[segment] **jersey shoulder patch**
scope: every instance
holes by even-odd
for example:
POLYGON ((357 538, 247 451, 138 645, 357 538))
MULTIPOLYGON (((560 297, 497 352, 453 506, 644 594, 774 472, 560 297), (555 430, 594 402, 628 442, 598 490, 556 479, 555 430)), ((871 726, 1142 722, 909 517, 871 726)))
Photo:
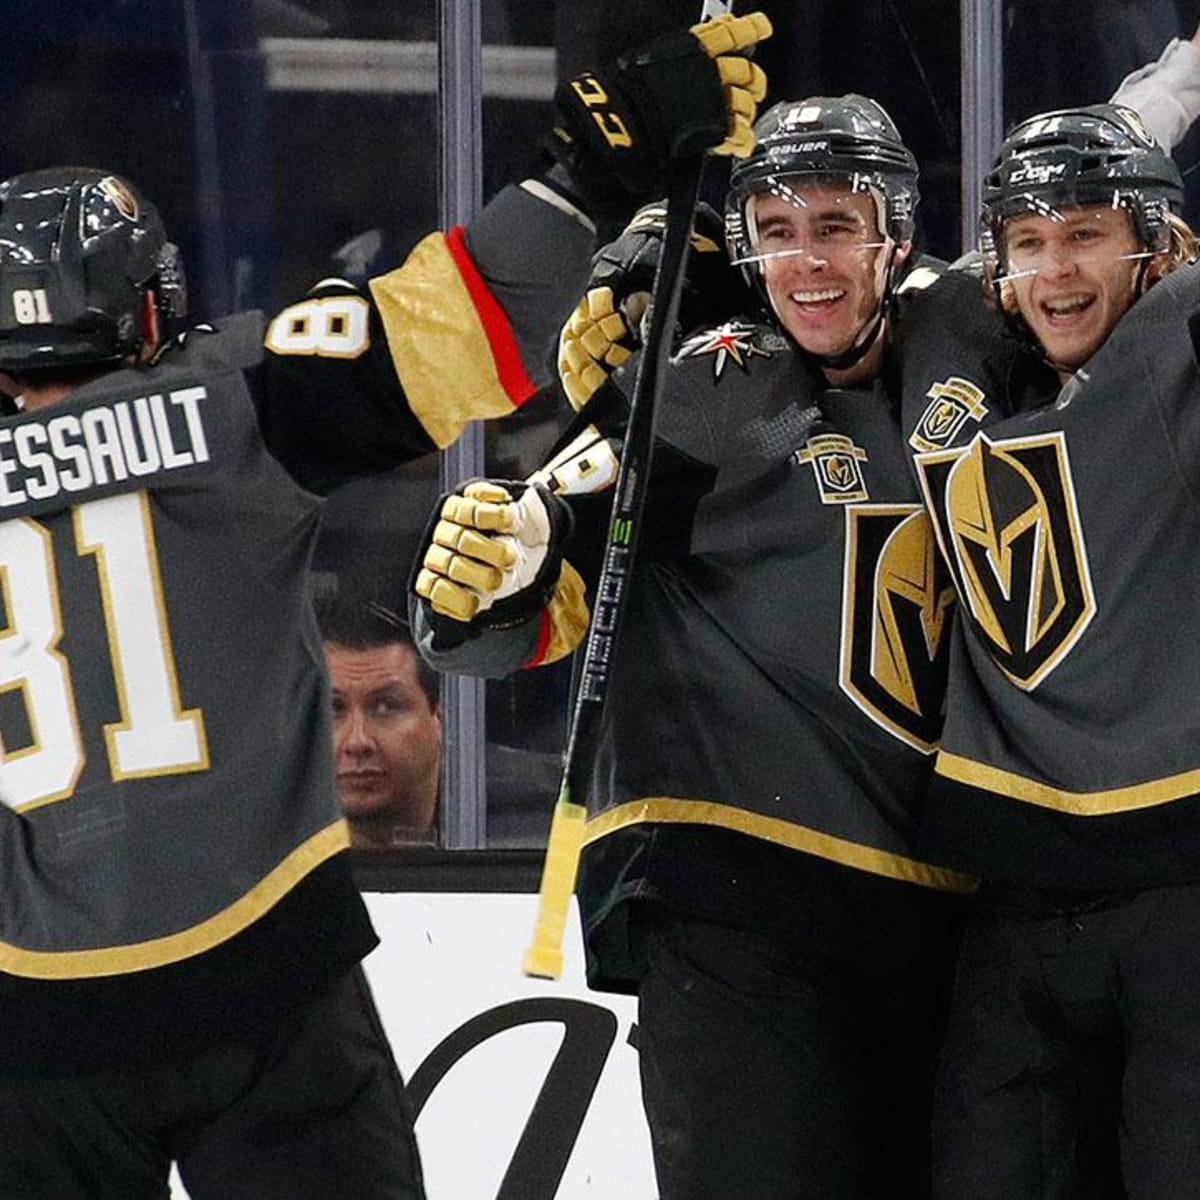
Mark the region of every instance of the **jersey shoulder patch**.
POLYGON ((683 341, 675 357, 677 364, 682 365, 690 358, 708 364, 714 381, 720 381, 731 368, 748 375, 755 359, 766 359, 790 349, 789 343, 778 331, 766 325, 739 320, 732 320, 693 333, 683 341))
MULTIPOLYGON (((807 430, 815 386, 813 376, 786 336, 774 326, 735 319, 697 332, 684 340, 667 373, 658 429, 660 438, 696 460, 715 466, 738 459, 778 458, 781 445, 778 430, 800 418, 807 430)), ((782 449, 785 453, 794 447, 794 440, 782 449)))

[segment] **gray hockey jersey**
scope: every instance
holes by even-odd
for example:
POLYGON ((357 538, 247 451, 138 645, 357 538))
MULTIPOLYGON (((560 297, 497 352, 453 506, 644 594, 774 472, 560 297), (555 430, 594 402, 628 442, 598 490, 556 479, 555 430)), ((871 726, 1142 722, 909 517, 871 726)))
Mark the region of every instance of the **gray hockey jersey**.
MULTIPOLYGON (((774 328, 735 322, 696 334, 684 344, 667 374, 658 427, 659 445, 622 637, 609 686, 605 736, 590 788, 588 846, 631 825, 686 824, 727 829, 886 879, 953 891, 970 886, 963 877, 937 869, 913 856, 909 838, 940 731, 951 587, 939 564, 898 431, 897 417, 880 384, 865 392, 824 391, 816 402, 814 376, 774 328)), ((480 635, 453 648, 437 645, 423 604, 414 613, 424 652, 442 669, 501 676, 535 656, 539 622, 480 635)), ((582 544, 600 534, 594 515, 577 506, 581 529, 567 559, 590 558, 582 544)))
POLYGON ((685 343, 667 379, 660 425, 665 457, 659 483, 651 488, 648 558, 634 573, 629 609, 610 689, 608 727, 590 796, 592 841, 631 822, 678 821, 720 825, 860 870, 933 887, 953 887, 958 882, 914 859, 907 836, 941 725, 950 590, 911 485, 893 411, 880 386, 864 392, 824 390, 815 404, 812 376, 786 341, 771 327, 732 324, 699 334, 685 343))
POLYGON ((1200 270, 1188 265, 1155 286, 1131 309, 1099 352, 1061 389, 1045 377, 1025 390, 1013 381, 1039 377, 999 330, 960 336, 935 316, 924 350, 919 344, 905 367, 905 420, 923 492, 960 597, 961 630, 952 655, 947 721, 923 837, 932 852, 959 867, 1010 883, 1090 892, 1200 879, 1200 718, 1192 701, 1200 664, 1195 563, 1200 540, 1200 380, 1189 322, 1200 301, 1200 270))
POLYGON ((362 958, 376 941, 350 872, 346 831, 334 798, 325 664, 305 585, 323 491, 422 454, 453 439, 465 421, 510 412, 534 391, 545 353, 586 272, 591 236, 572 216, 523 189, 509 188, 466 229, 431 235, 401 266, 363 284, 328 279, 268 324, 256 313, 192 331, 166 347, 153 364, 99 378, 56 406, 0 419, 0 843, 6 887, 0 913, 0 1007, 20 1034, 0 1049, 0 1069, 109 1067, 272 1028, 287 1009, 362 958), (553 270, 525 253, 526 237, 557 246, 553 270))
POLYGON ((106 975, 162 965, 197 954, 240 932, 347 842, 330 777, 327 702, 317 632, 302 584, 319 513, 319 500, 300 489, 264 447, 242 371, 261 358, 262 321, 245 317, 220 334, 194 334, 168 364, 106 376, 54 407, 11 418, 0 427, 0 565, 5 583, 0 839, 5 865, 5 904, 0 907, 0 971, 51 980, 106 975))

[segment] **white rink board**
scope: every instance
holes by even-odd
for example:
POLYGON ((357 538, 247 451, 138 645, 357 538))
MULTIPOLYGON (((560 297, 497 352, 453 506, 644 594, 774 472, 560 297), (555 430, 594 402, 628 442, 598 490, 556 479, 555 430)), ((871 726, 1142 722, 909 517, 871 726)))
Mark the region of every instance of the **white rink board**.
MULTIPOLYGON (((589 992, 584 985, 578 914, 574 909, 567 929, 563 980, 554 982, 526 979, 519 968, 536 909, 536 896, 522 894, 368 893, 364 895, 382 943, 365 963, 378 1008, 404 1076, 409 1081, 442 1040, 481 1016, 486 1020, 526 1011, 530 1000, 578 1001, 587 1025, 605 1024, 602 1009, 615 1017, 615 1030, 602 1063, 584 1072, 566 1073, 565 1084, 574 1095, 586 1094, 598 1072, 598 1081, 555 1189, 535 1195, 509 1190, 515 1200, 655 1200, 649 1138, 639 1096, 635 1052, 627 1041, 635 1016, 634 998, 589 992)), ((562 1021, 538 1021, 500 1030, 463 1053, 432 1088, 416 1124, 429 1200, 495 1200, 565 1032, 562 1021)), ((187 1200, 176 1176, 173 1180, 172 1200, 187 1200)), ((559 1134, 570 1134, 569 1122, 555 1122, 559 1134)))
MULTIPOLYGON (((585 986, 578 916, 574 910, 567 928, 563 980, 552 982, 524 978, 519 967, 536 912, 536 896, 521 894, 369 894, 365 897, 382 943, 365 963, 380 1013, 406 1080, 443 1039, 479 1015, 523 1000, 573 1000, 614 1014, 616 1031, 553 1200, 653 1200, 655 1192, 648 1134, 640 1102, 635 1052, 627 1041, 635 1016, 634 998, 590 992, 585 986)), ((564 1026, 558 1021, 527 1024, 499 1032, 465 1053, 434 1087, 416 1125, 430 1200, 494 1200, 563 1035, 564 1026)), ((571 1081, 586 1090, 590 1079, 571 1081)))

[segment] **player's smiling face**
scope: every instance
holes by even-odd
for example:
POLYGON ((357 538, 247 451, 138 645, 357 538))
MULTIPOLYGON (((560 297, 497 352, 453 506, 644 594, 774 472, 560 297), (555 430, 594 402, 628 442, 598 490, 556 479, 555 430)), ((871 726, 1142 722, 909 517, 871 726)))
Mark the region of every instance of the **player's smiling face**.
POLYGON ((1138 245, 1128 213, 1107 205, 1095 205, 1061 210, 1053 215, 1024 215, 1012 218, 1005 224, 1004 237, 1010 288, 1017 307, 1049 361, 1065 373, 1078 369, 1098 350, 1134 300, 1134 281, 1138 267, 1138 245))
POLYGON ((823 356, 836 356, 850 349, 873 320, 882 298, 882 267, 886 246, 878 229, 874 202, 870 194, 829 186, 795 186, 781 195, 764 193, 752 198, 756 254, 762 257, 764 281, 771 305, 786 330, 804 350, 823 356))

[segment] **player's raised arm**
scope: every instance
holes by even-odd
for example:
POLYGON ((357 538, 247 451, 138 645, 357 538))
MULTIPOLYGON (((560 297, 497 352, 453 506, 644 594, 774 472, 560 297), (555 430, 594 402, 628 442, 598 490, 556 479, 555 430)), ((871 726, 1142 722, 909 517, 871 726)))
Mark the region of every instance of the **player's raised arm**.
POLYGON ((1181 142, 1200 113, 1200 22, 1189 39, 1172 38, 1157 59, 1127 75, 1112 97, 1113 102, 1127 106, 1138 112, 1146 126, 1163 147, 1171 150, 1181 142))
POLYGON ((554 162, 541 177, 504 188, 467 226, 428 234, 398 268, 377 275, 361 288, 347 281, 325 281, 314 294, 278 315, 267 333, 268 360, 262 405, 275 452, 311 486, 322 491, 343 478, 448 446, 471 420, 509 415, 548 381, 558 332, 586 284, 598 227, 625 220, 640 202, 659 193, 671 162, 701 150, 742 155, 754 144, 750 123, 767 84, 762 70, 748 59, 755 44, 771 32, 764 15, 736 17, 725 16, 639 47, 610 64, 564 83, 556 94, 556 122, 546 141, 554 162), (338 420, 329 422, 330 397, 336 397, 338 420))

